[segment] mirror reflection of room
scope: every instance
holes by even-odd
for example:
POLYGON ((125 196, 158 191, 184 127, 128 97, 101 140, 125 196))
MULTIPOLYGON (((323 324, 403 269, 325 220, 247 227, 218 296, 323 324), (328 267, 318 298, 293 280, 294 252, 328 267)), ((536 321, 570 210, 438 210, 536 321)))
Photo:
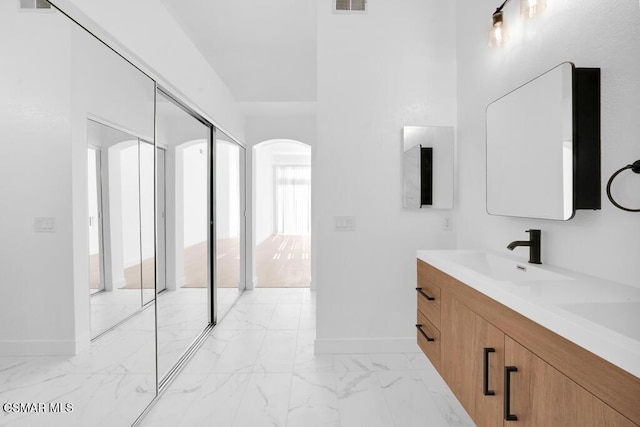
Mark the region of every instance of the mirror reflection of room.
POLYGON ((175 363, 211 322, 210 308, 212 304, 211 275, 209 264, 211 249, 209 236, 210 196, 210 128, 161 92, 157 94, 157 157, 159 166, 156 171, 157 184, 156 188, 158 255, 164 262, 158 264, 158 333, 158 371, 161 378, 168 373, 175 363))
POLYGON ((153 171, 153 145, 125 132, 89 119, 88 124, 88 148, 89 256, 91 303, 91 330, 94 337, 132 316, 153 299, 155 267, 153 229, 154 220, 153 199, 154 178, 153 171))
POLYGON ((243 249, 241 237, 243 233, 243 217, 244 203, 242 199, 244 182, 241 177, 241 164, 244 160, 244 149, 223 132, 217 129, 216 134, 215 162, 216 170, 216 189, 215 198, 216 220, 215 224, 216 250, 215 268, 216 272, 216 290, 218 317, 225 313, 236 300, 241 279, 242 267, 240 255, 243 249))
POLYGON ((36 2, 0 1, 0 53, 4 61, 0 71, 0 171, 9 174, 0 179, 0 193, 3 197, 0 254, 0 402, 46 402, 66 413, 37 413, 0 410, 0 426, 66 425, 71 426, 108 425, 131 425, 156 395, 154 278, 153 189, 153 158, 154 126, 154 81, 49 4, 43 10, 33 8, 36 2), (144 298, 150 289, 152 299, 144 298))

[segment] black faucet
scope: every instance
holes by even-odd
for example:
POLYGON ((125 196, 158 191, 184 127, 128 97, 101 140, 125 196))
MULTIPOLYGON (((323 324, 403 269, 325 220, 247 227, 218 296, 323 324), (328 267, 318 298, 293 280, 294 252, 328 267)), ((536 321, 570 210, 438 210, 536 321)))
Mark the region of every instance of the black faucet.
POLYGON ((510 250, 512 250, 516 247, 521 246, 529 246, 529 263, 537 264, 541 264, 541 230, 534 229, 526 230, 526 232, 530 233, 530 241, 513 241, 506 247, 510 250))

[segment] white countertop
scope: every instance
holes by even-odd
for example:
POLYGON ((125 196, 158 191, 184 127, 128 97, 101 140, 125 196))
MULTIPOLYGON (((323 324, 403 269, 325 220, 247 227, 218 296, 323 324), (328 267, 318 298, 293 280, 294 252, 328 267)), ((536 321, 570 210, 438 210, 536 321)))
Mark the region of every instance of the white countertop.
POLYGON ((500 254, 466 250, 426 250, 417 252, 417 257, 453 277, 563 337, 599 356, 635 376, 640 378, 640 288, 600 279, 564 269, 543 265, 534 265, 500 254), (523 266, 528 272, 521 271, 523 266))

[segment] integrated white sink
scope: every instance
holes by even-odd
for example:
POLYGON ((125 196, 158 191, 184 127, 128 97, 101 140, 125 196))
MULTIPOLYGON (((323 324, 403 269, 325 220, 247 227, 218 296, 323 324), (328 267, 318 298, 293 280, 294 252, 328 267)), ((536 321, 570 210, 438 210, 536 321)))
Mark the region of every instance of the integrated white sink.
POLYGON ((453 257, 464 267, 470 269, 477 273, 496 281, 512 281, 516 282, 525 281, 542 281, 575 280, 568 276, 550 271, 546 269, 525 262, 521 262, 484 252, 461 252, 453 257))
POLYGON ((418 258, 563 337, 577 344, 632 374, 640 377, 640 288, 613 282, 547 265, 535 265, 497 254, 468 250, 428 250, 417 252, 418 258))
POLYGON ((560 304, 561 307, 584 318, 618 332, 635 340, 640 341, 640 302, 617 302, 613 303, 596 302, 592 303, 560 304))

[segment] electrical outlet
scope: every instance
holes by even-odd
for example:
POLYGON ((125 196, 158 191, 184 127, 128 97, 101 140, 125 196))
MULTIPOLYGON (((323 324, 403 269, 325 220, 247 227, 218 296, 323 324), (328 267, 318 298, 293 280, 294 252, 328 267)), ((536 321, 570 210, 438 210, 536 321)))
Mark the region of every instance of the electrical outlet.
POLYGON ((56 219, 51 217, 35 217, 34 220, 34 232, 39 232, 56 233, 56 219))
POLYGON ((334 219, 334 231, 355 231, 355 217, 351 216, 335 216, 334 219))
POLYGON ((451 231, 453 228, 453 221, 451 216, 447 215, 445 216, 444 216, 442 224, 442 229, 446 231, 451 231))

